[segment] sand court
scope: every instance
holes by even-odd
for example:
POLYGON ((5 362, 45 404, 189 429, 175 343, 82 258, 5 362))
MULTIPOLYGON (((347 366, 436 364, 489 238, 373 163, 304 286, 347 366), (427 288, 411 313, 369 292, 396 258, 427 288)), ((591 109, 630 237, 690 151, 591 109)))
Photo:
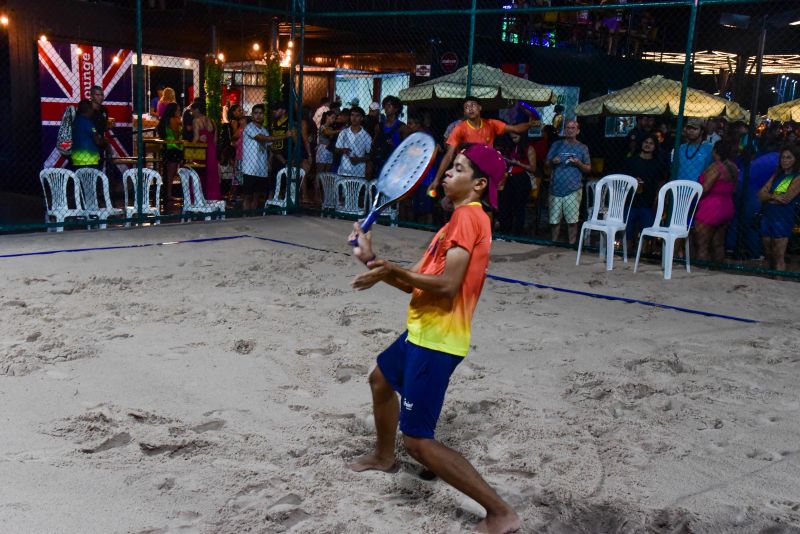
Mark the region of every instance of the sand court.
MULTIPOLYGON (((349 281, 364 268, 347 254, 346 237, 352 223, 325 218, 273 217, 137 229, 1 237, 0 341, 0 523, 7 532, 155 533, 328 532, 464 532, 483 515, 483 509, 442 482, 420 479, 420 466, 403 453, 397 474, 349 472, 344 462, 370 449, 374 435, 367 375, 377 354, 404 330, 408 296, 386 285, 356 293, 349 281), (14 254, 89 248, 104 249, 10 257, 14 254)), ((461 452, 524 518, 524 532, 754 532, 792 532, 800 522, 800 401, 796 385, 800 346, 797 284, 696 269, 690 275, 676 265, 672 281, 664 281, 659 266, 645 263, 636 274, 618 259, 612 272, 593 254, 576 268, 574 251, 505 242, 493 243, 490 275, 587 293, 604 294, 760 321, 750 323, 488 279, 475 315, 471 353, 454 374, 437 431, 439 440, 461 452)), ((429 232, 376 226, 375 245, 382 257, 416 262, 431 236, 429 232)))

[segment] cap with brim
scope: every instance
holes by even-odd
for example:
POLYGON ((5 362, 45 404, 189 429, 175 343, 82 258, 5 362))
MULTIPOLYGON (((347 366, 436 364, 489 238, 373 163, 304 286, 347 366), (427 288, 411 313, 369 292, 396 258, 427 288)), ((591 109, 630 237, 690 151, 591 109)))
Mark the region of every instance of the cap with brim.
POLYGON ((498 206, 498 188, 505 174, 506 168, 505 161, 498 151, 487 145, 475 144, 460 152, 488 177, 488 199, 491 206, 496 210, 498 206))
POLYGON ((686 122, 686 127, 694 128, 698 128, 699 129, 703 127, 703 122, 701 119, 695 118, 689 118, 686 122))

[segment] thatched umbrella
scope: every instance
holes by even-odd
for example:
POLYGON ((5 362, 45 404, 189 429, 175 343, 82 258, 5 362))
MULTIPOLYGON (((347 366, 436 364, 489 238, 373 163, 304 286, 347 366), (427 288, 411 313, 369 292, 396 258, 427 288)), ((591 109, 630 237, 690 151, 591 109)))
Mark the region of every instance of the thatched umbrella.
MULTIPOLYGON (((498 69, 481 64, 474 64, 472 74, 471 95, 480 99, 483 107, 496 108, 511 107, 518 99, 534 105, 547 105, 555 102, 556 98, 551 88, 506 73, 498 69)), ((399 96, 404 103, 425 105, 431 107, 451 106, 457 104, 467 96, 466 88, 467 82, 467 67, 463 67, 450 74, 437 78, 400 91, 399 96)))
MULTIPOLYGON (((664 114, 677 115, 680 107, 681 83, 661 76, 655 76, 640 81, 628 87, 579 104, 576 108, 576 114, 580 116, 593 115, 660 115, 664 114)), ((684 116, 703 118, 723 116, 731 120, 748 120, 748 112, 738 104, 699 90, 687 88, 684 116)))

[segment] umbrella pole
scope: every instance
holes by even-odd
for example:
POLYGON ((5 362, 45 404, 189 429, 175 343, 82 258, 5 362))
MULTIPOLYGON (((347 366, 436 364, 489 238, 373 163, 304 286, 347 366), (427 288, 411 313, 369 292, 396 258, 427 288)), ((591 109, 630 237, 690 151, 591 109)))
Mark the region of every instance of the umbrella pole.
MULTIPOLYGON (((673 153, 677 154, 680 144, 684 119, 685 105, 691 61, 693 50, 696 27, 697 14, 699 6, 699 0, 693 0, 691 8, 689 26, 687 40, 684 66, 682 80, 680 101, 676 127, 676 132, 673 153)), ((673 180, 677 179, 678 169, 678 157, 673 157, 671 176, 673 180)))

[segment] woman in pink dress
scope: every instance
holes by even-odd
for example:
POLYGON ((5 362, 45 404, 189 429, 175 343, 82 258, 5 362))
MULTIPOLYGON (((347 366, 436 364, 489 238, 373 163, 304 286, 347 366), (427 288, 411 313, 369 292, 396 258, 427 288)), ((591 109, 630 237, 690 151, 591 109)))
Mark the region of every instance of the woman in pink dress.
POLYGON ((193 121, 194 142, 206 143, 206 153, 205 170, 203 182, 203 191, 204 195, 207 200, 221 200, 221 196, 220 179, 217 158, 216 135, 216 128, 214 122, 205 115, 205 104, 201 101, 196 99, 191 106, 193 121))
POLYGON ((727 140, 721 140, 716 142, 713 149, 713 161, 700 177, 699 182, 703 187, 703 193, 699 202, 694 221, 694 239, 696 250, 696 258, 705 261, 723 262, 724 258, 724 245, 727 229, 735 214, 734 197, 738 175, 738 169, 733 160, 736 154, 736 145, 727 140))

